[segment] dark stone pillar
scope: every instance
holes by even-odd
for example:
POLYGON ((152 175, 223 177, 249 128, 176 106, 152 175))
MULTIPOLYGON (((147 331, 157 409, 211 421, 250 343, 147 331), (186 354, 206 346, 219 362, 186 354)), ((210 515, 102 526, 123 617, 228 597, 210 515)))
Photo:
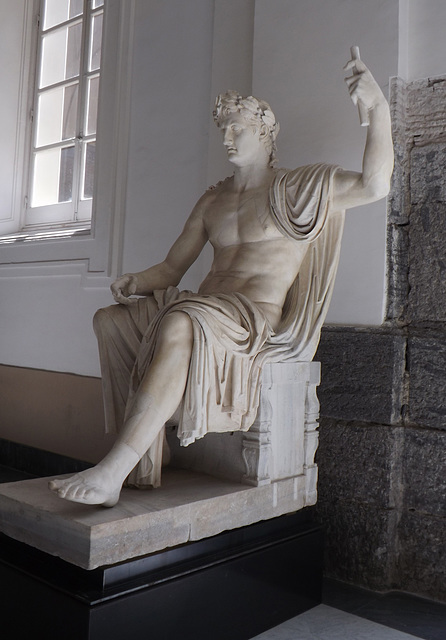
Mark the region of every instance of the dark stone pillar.
POLYGON ((398 589, 446 601, 446 557, 444 550, 446 523, 446 91, 446 77, 406 84, 398 78, 392 81, 391 104, 396 161, 392 190, 388 202, 388 255, 386 320, 380 328, 328 327, 324 329, 316 358, 322 363, 320 444, 318 458, 320 476, 318 514, 327 529, 326 571, 330 576, 376 590, 398 589))

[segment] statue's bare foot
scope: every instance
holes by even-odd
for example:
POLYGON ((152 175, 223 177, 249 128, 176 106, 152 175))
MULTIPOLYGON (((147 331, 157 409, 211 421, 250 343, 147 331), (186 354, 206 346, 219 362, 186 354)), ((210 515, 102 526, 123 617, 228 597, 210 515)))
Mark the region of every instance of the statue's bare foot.
POLYGON ((56 479, 49 482, 49 489, 56 493, 61 498, 82 504, 99 505, 106 507, 112 507, 118 502, 120 493, 124 480, 137 463, 140 457, 132 447, 124 443, 115 443, 113 448, 101 462, 95 466, 66 479, 56 479))
POLYGON ((122 482, 116 485, 116 479, 112 478, 105 470, 97 467, 93 467, 66 479, 56 479, 49 482, 49 489, 56 493, 59 497, 74 502, 92 505, 101 505, 105 507, 111 507, 118 503, 122 482))

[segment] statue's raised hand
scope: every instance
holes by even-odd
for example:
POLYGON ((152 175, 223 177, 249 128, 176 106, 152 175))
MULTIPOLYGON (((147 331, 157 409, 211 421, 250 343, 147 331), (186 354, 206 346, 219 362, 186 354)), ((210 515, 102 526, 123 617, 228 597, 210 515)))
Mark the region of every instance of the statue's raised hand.
POLYGON ((362 105, 367 111, 372 109, 379 104, 385 102, 385 98, 378 84, 369 70, 363 62, 358 58, 352 58, 344 67, 344 71, 352 71, 354 75, 345 78, 352 101, 356 105, 362 105))
POLYGON ((138 282, 137 276, 133 274, 124 274, 111 284, 111 292, 116 302, 121 304, 128 305, 133 304, 137 301, 135 298, 131 298, 132 295, 136 294, 138 282))

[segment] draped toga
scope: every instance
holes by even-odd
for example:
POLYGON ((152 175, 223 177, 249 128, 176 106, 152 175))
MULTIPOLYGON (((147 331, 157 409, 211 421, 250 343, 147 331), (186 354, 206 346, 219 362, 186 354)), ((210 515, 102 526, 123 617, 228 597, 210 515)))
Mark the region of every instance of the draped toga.
MULTIPOLYGON (((193 348, 184 397, 175 415, 180 443, 185 447, 210 432, 245 431, 254 423, 259 402, 261 368, 265 362, 291 361, 311 361, 316 350, 332 293, 339 257, 344 218, 344 211, 332 211, 333 178, 338 167, 319 163, 290 171, 282 169, 277 171, 270 188, 269 201, 272 218, 283 235, 308 245, 299 272, 286 297, 279 326, 274 333, 262 310, 253 302, 240 293, 201 295, 171 287, 163 291, 155 291, 152 297, 139 299, 137 303, 122 310, 123 323, 111 321, 114 326, 107 336, 98 334, 107 425, 118 430, 125 418, 124 406, 129 407, 153 356, 161 321, 170 312, 180 310, 190 317, 193 329, 193 348), (118 352, 123 374, 120 382, 115 359, 111 367, 110 342, 118 352), (117 334, 126 333, 135 357, 130 357, 117 334), (131 372, 128 396, 122 389, 128 382, 127 372, 131 372)), ((160 482, 163 440, 165 434, 161 433, 129 476, 127 483, 136 486, 158 486, 160 482)))

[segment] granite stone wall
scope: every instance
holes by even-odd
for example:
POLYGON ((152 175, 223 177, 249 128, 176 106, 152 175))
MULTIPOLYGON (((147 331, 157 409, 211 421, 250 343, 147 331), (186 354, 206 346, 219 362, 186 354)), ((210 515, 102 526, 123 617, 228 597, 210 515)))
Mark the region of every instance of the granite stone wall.
POLYGON ((382 327, 325 327, 316 358, 322 362, 320 444, 317 458, 320 472, 318 513, 327 530, 326 570, 328 575, 375 590, 399 589, 446 602, 446 210, 446 76, 406 84, 400 79, 392 79, 391 104, 396 163, 391 194, 388 200, 388 253, 386 318, 382 327))

